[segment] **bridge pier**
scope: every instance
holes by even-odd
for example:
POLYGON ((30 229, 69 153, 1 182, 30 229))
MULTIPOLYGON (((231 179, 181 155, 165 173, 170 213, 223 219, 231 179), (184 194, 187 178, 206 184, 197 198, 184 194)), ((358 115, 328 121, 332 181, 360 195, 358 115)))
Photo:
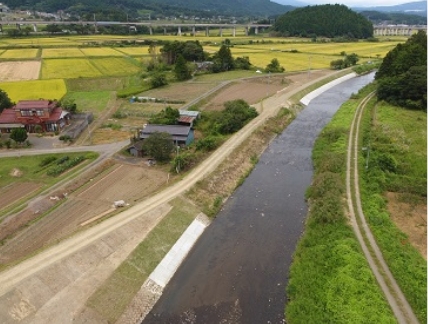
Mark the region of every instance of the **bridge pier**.
POLYGON ((236 28, 234 25, 232 33, 233 37, 236 37, 236 28))
POLYGON ((245 28, 245 35, 248 36, 249 34, 249 28, 247 25, 245 28))
POLYGON ((33 28, 34 32, 35 32, 39 31, 37 29, 37 25, 35 24, 33 24, 33 28))
POLYGON ((152 35, 153 35, 153 29, 150 25, 149 27, 149 34, 152 35))
POLYGON ((3 32, 2 25, 1 23, 0 26, 0 32, 3 32))
POLYGON ((220 37, 223 37, 223 29, 221 26, 219 31, 220 37))
POLYGON ((19 30, 20 32, 21 29, 21 25, 18 23, 16 23, 16 27, 18 31, 19 30))
POLYGON ((196 30, 195 26, 192 26, 192 36, 196 36, 196 30))
POLYGON ((165 28, 163 28, 163 34, 166 35, 167 33, 167 29, 165 28))
POLYGON ((206 37, 209 37, 209 27, 206 27, 206 32, 205 33, 206 37))
POLYGON ((178 30, 177 34, 178 36, 182 36, 181 26, 178 26, 178 30))

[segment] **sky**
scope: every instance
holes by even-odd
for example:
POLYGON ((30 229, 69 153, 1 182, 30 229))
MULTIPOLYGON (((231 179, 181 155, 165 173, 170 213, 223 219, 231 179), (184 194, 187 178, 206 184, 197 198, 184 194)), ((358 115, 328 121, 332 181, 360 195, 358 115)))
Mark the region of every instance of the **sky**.
POLYGON ((385 6, 389 6, 418 1, 420 0, 371 0, 373 1, 367 0, 336 0, 338 1, 330 0, 299 0, 302 2, 307 3, 310 5, 321 4, 325 4, 329 3, 333 4, 337 3, 339 4, 343 4, 349 7, 354 6, 362 7, 385 6))

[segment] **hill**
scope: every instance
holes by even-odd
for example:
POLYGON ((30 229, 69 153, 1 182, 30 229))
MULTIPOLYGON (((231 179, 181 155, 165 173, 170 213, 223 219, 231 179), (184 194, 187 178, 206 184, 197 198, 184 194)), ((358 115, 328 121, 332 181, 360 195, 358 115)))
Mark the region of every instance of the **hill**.
POLYGON ((162 16, 197 15, 201 17, 224 16, 233 16, 240 17, 244 16, 261 17, 277 14, 281 14, 293 9, 295 7, 282 5, 266 0, 119 0, 16 0, 7 0, 5 3, 12 9, 18 9, 33 10, 45 12, 56 12, 61 10, 71 14, 81 16, 85 14, 94 14, 108 16, 114 12, 116 16, 122 16, 130 18, 136 18, 143 15, 151 15, 151 19, 162 16))
POLYGON ((362 39, 372 37, 373 33, 373 24, 363 16, 353 11, 346 6, 337 4, 333 5, 328 4, 324 5, 309 6, 302 8, 298 8, 292 11, 286 13, 277 19, 274 26, 274 30, 285 36, 297 36, 308 37, 319 36, 332 38, 337 37, 342 37, 362 39))

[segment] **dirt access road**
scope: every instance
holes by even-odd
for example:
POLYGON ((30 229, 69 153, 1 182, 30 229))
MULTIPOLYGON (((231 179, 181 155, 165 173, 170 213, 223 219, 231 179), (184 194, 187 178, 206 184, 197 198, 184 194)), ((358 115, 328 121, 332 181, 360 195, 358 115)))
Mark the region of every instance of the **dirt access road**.
MULTIPOLYGON (((297 82, 272 96, 256 106, 260 113, 258 117, 245 126, 242 130, 233 136, 212 155, 197 167, 183 179, 174 185, 136 205, 116 216, 72 237, 17 265, 0 273, 0 297, 2 301, 10 300, 13 292, 18 299, 9 309, 3 309, 1 313, 15 314, 11 318, 23 319, 29 314, 33 314, 44 306, 31 304, 21 291, 25 288, 15 289, 25 280, 33 284, 30 294, 37 300, 38 294, 43 294, 36 289, 41 289, 40 280, 40 275, 49 272, 49 281, 51 286, 63 279, 70 272, 74 272, 74 266, 83 268, 88 261, 82 256, 72 265, 67 261, 79 251, 96 244, 99 240, 112 235, 118 231, 123 231, 123 227, 141 219, 143 215, 148 215, 166 206, 169 201, 189 189, 198 181, 217 168, 219 164, 259 126, 268 119, 276 115, 280 108, 288 105, 287 100, 293 95, 309 85, 317 82, 335 72, 327 71, 329 73, 306 75, 297 82), (62 274, 57 271, 48 271, 50 266, 56 264, 62 264, 62 274)), ((79 287, 79 278, 75 278, 74 289, 63 289, 46 301, 46 305, 54 303, 61 308, 61 300, 64 306, 67 306, 70 302, 84 304, 85 300, 79 287)), ((69 322, 73 315, 66 312, 56 312, 64 318, 52 318, 52 312, 41 313, 40 322, 54 321, 69 322)), ((100 278, 96 280, 81 282, 81 289, 88 291, 93 287, 99 285, 100 278)), ((86 266, 98 268, 99 264, 86 266)), ((51 287, 47 288, 42 285, 47 290, 56 290, 51 287)), ((116 242, 109 243, 114 246, 116 242)), ((79 308, 76 304, 74 310, 79 308)))
POLYGON ((366 221, 362 208, 359 188, 358 163, 358 151, 359 147, 358 143, 360 123, 365 104, 375 95, 372 93, 361 102, 356 111, 351 127, 348 145, 347 160, 346 182, 348 206, 352 227, 358 240, 371 269, 383 292, 399 324, 415 324, 419 323, 413 311, 390 271, 385 261, 373 235, 366 221))

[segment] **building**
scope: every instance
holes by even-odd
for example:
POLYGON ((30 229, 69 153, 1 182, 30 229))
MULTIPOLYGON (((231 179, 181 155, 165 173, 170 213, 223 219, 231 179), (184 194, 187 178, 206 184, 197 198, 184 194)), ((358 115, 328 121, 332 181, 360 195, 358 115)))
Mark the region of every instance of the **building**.
POLYGON ((25 128, 29 133, 40 132, 60 132, 65 126, 69 124, 71 117, 69 113, 61 108, 56 101, 44 100, 24 100, 18 102, 16 105, 8 109, 4 109, 0 116, 0 132, 5 133, 11 132, 13 128, 25 128))
POLYGON ((194 138, 194 134, 193 130, 190 126, 178 125, 155 125, 149 124, 139 131, 139 139, 143 140, 147 138, 152 134, 156 132, 163 132, 167 133, 171 135, 172 139, 176 145, 188 145, 193 142, 194 138))
POLYGON ((8 7, 9 6, 4 5, 6 4, 0 3, 0 13, 6 13, 10 11, 8 7))
POLYGON ((190 126, 192 129, 193 127, 194 121, 200 117, 200 112, 196 111, 180 110, 179 111, 179 117, 177 121, 179 125, 181 125, 190 126))
POLYGON ((157 132, 161 132, 170 134, 175 145, 180 146, 184 146, 188 145, 193 142, 194 138, 194 134, 193 130, 190 126, 178 125, 155 125, 149 124, 139 131, 138 139, 134 139, 131 143, 131 145, 128 149, 131 155, 138 157, 145 156, 142 148, 144 140, 154 133, 157 132))

